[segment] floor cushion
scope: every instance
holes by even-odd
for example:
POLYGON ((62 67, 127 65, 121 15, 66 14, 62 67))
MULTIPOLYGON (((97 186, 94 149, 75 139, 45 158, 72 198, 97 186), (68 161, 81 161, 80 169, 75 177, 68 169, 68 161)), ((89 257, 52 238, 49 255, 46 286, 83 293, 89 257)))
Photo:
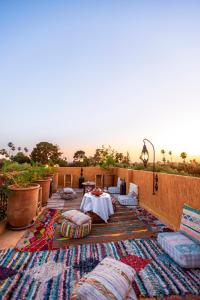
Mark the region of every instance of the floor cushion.
MULTIPOLYGON (((96 266, 94 270, 82 277, 75 289, 74 293, 78 299, 83 300, 110 300, 114 299, 116 300, 133 299, 131 300, 137 299, 134 291, 132 285, 135 275, 135 270, 129 266, 125 264, 110 257, 106 257, 96 266)), ((75 297, 71 299, 76 299, 75 297)))
POLYGON ((187 268, 199 268, 200 266, 200 246, 192 240, 183 234, 179 232, 168 232, 164 233, 159 233, 157 239, 159 244, 166 253, 178 264, 182 267, 187 268))
POLYGON ((90 233, 92 224, 91 220, 90 220, 82 225, 77 225, 68 220, 63 220, 62 224, 61 225, 61 232, 62 236, 70 238, 82 238, 86 236, 90 233))
POLYGON ((138 201, 137 197, 133 196, 125 195, 119 195, 118 198, 119 203, 122 205, 131 206, 138 205, 138 201))
POLYGON ((189 238, 193 239, 196 243, 200 244, 200 209, 197 209, 193 208, 186 204, 184 204, 183 208, 183 212, 180 227, 180 231, 184 234, 188 236, 189 238))
POLYGON ((90 216, 83 213, 77 210, 70 210, 66 211, 62 213, 62 217, 63 217, 68 220, 77 225, 80 225, 78 226, 85 224, 83 223, 87 223, 91 220, 90 216))
POLYGON ((61 199, 68 200, 75 199, 77 196, 76 192, 71 188, 64 188, 59 191, 59 192, 61 199))

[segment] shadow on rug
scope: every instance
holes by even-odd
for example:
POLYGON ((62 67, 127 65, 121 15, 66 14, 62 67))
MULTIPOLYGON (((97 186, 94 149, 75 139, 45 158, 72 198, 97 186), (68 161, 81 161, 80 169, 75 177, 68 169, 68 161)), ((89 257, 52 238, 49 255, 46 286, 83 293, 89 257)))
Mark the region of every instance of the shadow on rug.
POLYGON ((164 253, 158 245, 155 239, 137 239, 135 240, 130 240, 115 242, 96 244, 79 245, 66 250, 61 249, 53 251, 44 251, 32 253, 28 252, 18 252, 14 249, 10 249, 0 252, 0 299, 38 299, 42 300, 49 299, 70 299, 71 294, 75 283, 86 273, 91 271, 104 257, 110 256, 118 260, 126 261, 128 256, 133 255, 130 263, 137 271, 133 285, 137 295, 148 297, 159 297, 161 300, 163 296, 174 295, 199 295, 200 287, 200 269, 184 269, 180 267, 164 253))

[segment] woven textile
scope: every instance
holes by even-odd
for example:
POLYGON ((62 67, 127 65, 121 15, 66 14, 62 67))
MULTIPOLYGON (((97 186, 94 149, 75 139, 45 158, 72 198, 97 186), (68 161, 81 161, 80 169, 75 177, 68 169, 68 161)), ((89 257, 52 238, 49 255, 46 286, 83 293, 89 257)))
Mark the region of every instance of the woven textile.
POLYGON ((197 209, 193 208, 186 204, 184 204, 183 211, 183 213, 180 226, 180 231, 185 234, 191 238, 196 242, 199 244, 200 244, 200 209, 197 209))
POLYGON ((199 267, 200 269, 200 246, 194 242, 189 238, 179 232, 172 232, 170 233, 159 233, 158 236, 158 242, 166 253, 176 262, 181 266, 187 268, 195 268, 199 267))
MULTIPOLYGON (((107 257, 100 262, 94 270, 83 277, 81 279, 78 284, 76 288, 75 293, 80 299, 89 300, 113 300, 111 299, 122 300, 127 299, 128 295, 134 293, 132 285, 134 278, 135 273, 134 269, 127 265, 121 262, 110 257, 107 257)), ((137 299, 135 294, 135 297, 131 298, 132 300, 137 299)))
POLYGON ((69 210, 63 213, 62 214, 63 217, 68 220, 77 225, 84 225, 82 224, 86 223, 92 219, 87 215, 77 210, 69 210))
POLYGON ((54 209, 47 209, 42 212, 42 213, 37 219, 35 223, 31 228, 26 231, 24 235, 19 241, 16 246, 16 249, 20 251, 28 251, 32 252, 36 251, 47 250, 52 249, 52 243, 55 229, 55 225, 57 220, 60 216, 61 215, 61 211, 54 209))
POLYGON ((62 236, 70 238, 82 238, 86 236, 90 233, 92 224, 90 219, 87 223, 80 225, 80 226, 73 223, 67 220, 64 220, 61 225, 61 232, 62 236))
POLYGON ((119 260, 124 256, 133 255, 153 261, 138 272, 135 276, 134 288, 138 290, 139 295, 148 297, 174 295, 184 295, 189 294, 198 295, 200 290, 200 269, 183 269, 170 258, 160 247, 155 239, 137 239, 108 243, 80 245, 67 250, 62 249, 51 251, 44 251, 31 253, 29 252, 18 252, 12 248, 5 251, 0 251, 0 267, 7 267, 17 273, 9 273, 7 278, 0 281, 0 299, 9 299, 44 300, 49 299, 53 300, 70 299, 74 285, 88 272, 92 271, 103 258, 109 256, 119 260))

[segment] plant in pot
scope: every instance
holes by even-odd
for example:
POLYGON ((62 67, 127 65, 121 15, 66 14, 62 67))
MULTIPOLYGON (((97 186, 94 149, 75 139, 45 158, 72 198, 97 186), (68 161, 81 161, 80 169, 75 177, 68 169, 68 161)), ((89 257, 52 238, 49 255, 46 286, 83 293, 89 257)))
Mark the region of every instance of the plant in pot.
POLYGON ((52 179, 52 178, 48 176, 49 172, 48 168, 44 166, 35 165, 34 167, 33 165, 34 182, 38 184, 39 184, 42 189, 42 206, 46 206, 50 195, 50 186, 52 179))
POLYGON ((3 174, 5 181, 3 188, 8 197, 7 216, 7 220, 9 225, 11 229, 19 230, 27 228, 31 226, 34 222, 36 215, 38 201, 39 189, 40 188, 39 184, 33 183, 33 172, 30 167, 30 169, 20 171, 4 172, 3 174))

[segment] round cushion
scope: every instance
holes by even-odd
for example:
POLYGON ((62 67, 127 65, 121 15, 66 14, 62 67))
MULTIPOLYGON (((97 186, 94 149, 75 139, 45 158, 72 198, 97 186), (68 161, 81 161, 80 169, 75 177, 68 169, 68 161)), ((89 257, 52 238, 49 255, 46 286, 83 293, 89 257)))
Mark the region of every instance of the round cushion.
POLYGON ((82 225, 77 225, 73 223, 68 220, 64 220, 61 225, 61 232, 62 236, 70 238, 82 238, 86 236, 90 233, 91 229, 91 227, 92 223, 90 219, 87 223, 86 223, 82 225))
POLYGON ((61 199, 63 199, 68 200, 75 199, 77 195, 75 191, 74 190, 70 188, 71 189, 65 188, 59 191, 61 192, 59 192, 61 199))

